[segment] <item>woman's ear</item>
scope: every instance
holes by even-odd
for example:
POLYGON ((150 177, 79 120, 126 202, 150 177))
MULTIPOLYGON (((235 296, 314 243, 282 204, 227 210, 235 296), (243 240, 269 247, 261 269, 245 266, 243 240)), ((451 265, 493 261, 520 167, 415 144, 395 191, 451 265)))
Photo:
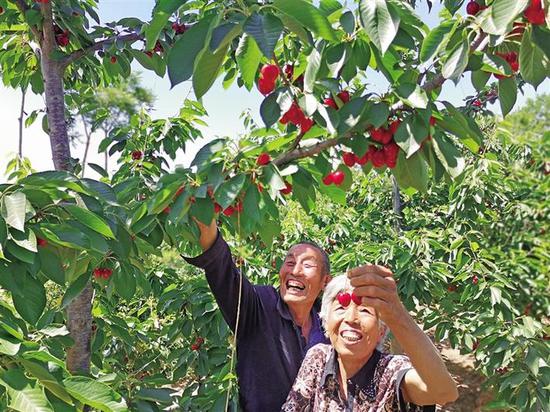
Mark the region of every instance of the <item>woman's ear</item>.
POLYGON ((324 279, 323 290, 331 280, 332 279, 331 275, 325 275, 324 279))

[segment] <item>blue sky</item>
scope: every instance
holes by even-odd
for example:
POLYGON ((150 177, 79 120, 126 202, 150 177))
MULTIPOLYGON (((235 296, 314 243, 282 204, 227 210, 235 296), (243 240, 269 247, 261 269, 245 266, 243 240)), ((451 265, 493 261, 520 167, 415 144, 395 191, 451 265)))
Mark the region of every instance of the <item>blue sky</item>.
MULTIPOLYGON (((263 97, 255 89, 249 92, 234 85, 228 90, 224 90, 218 81, 203 99, 203 103, 209 114, 206 120, 209 127, 203 131, 205 138, 189 148, 185 154, 181 153, 176 160, 176 164, 188 164, 198 149, 209 139, 215 136, 235 136, 244 129, 239 116, 245 110, 249 107, 254 118, 259 122, 259 106, 263 97)), ((156 96, 153 117, 161 118, 177 114, 185 98, 192 93, 190 82, 184 82, 171 89, 167 76, 160 78, 152 72, 146 71, 135 62, 133 68, 142 71, 142 84, 151 89, 156 96)), ((0 86, 0 117, 3 133, 0 149, 0 176, 3 176, 8 159, 12 158, 17 150, 19 108, 21 97, 19 92, 0 86)), ((150 19, 154 0, 99 0, 99 14, 103 22, 113 21, 125 17, 137 17, 145 21, 150 19)), ((24 131, 25 137, 23 151, 37 170, 47 170, 53 168, 47 134, 42 131, 38 121, 37 123, 24 131)), ((469 79, 464 79, 457 85, 446 81, 441 98, 459 105, 466 96, 474 94, 469 79)), ((423 0, 417 11, 428 26, 434 27, 439 20, 437 14, 441 6, 437 2, 430 14, 423 0)), ((369 90, 385 91, 388 85, 383 78, 374 73, 368 73, 369 90)), ((26 109, 27 113, 44 107, 43 97, 28 95, 26 109)), ((532 87, 526 86, 526 96, 519 96, 516 108, 521 106, 527 97, 532 97, 535 93, 532 87)), ((101 156, 96 154, 99 137, 91 147, 91 161, 101 163, 101 156)), ((72 156, 82 158, 83 144, 72 148, 72 156)), ((539 88, 539 93, 550 90, 548 78, 539 88)), ((498 112, 498 107, 491 108, 498 112)))

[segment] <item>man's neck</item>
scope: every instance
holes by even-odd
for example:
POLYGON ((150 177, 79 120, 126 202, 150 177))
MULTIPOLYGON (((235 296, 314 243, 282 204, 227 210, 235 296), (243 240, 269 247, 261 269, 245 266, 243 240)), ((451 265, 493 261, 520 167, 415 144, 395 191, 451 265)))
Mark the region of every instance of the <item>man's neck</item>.
POLYGON ((308 338, 312 323, 311 314, 310 315, 312 306, 304 307, 305 306, 293 307, 289 305, 289 309, 292 317, 295 324, 301 328, 302 334, 306 339, 308 338))

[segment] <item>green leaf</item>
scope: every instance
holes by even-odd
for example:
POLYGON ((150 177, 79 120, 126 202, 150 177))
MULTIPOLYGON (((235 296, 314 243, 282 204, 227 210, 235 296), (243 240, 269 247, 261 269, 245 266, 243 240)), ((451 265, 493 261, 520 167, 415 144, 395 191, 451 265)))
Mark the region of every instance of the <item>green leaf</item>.
POLYGON ((15 411, 26 412, 54 412, 50 403, 46 397, 42 388, 38 385, 36 381, 27 378, 21 369, 14 368, 3 371, 0 375, 0 384, 4 386, 9 399, 8 407, 15 411))
POLYGON ((260 108, 260 114, 265 125, 268 128, 277 122, 281 118, 282 113, 286 112, 292 103, 292 96, 286 89, 279 89, 265 98, 262 102, 260 108))
POLYGON ((195 217, 201 222, 207 225, 211 223, 214 216, 214 205, 213 201, 209 198, 196 198, 195 202, 191 206, 190 210, 190 214, 195 217))
POLYGON ((471 77, 472 83, 474 87, 478 92, 484 89, 484 88, 492 74, 482 70, 477 70, 472 72, 471 77))
POLYGON ((151 22, 145 29, 145 34, 147 45, 147 49, 152 49, 155 45, 160 33, 165 26, 171 15, 188 0, 157 0, 153 13, 153 17, 151 22))
POLYGON ((216 199, 217 203, 221 205, 224 209, 231 205, 234 201, 240 192, 244 184, 245 180, 245 174, 240 174, 233 177, 221 185, 216 192, 216 199))
POLYGON ((322 44, 317 45, 321 50, 318 50, 317 47, 313 48, 307 59, 307 63, 306 70, 304 76, 304 92, 309 93, 313 93, 314 84, 317 79, 317 76, 321 65, 321 61, 322 44))
POLYGON ((210 27, 213 20, 213 16, 209 16, 202 19, 183 34, 179 36, 178 40, 174 43, 173 47, 169 50, 167 58, 168 72, 169 77, 172 87, 188 79, 192 76, 196 59, 200 52, 205 46, 210 27))
POLYGON ((532 28, 531 36, 536 46, 538 46, 545 54, 547 59, 550 59, 550 32, 548 29, 544 29, 542 26, 538 26, 533 25, 532 28))
POLYGON ((273 4, 275 8, 288 15, 322 38, 329 41, 338 41, 335 32, 327 18, 319 11, 319 9, 309 2, 302 0, 275 0, 273 4))
POLYGON ((14 356, 18 353, 21 346, 21 342, 10 336, 4 336, 0 337, 0 353, 3 354, 10 356, 14 356))
POLYGON ((505 78, 499 79, 498 85, 499 99, 500 104, 503 118, 512 110, 512 109, 516 102, 517 98, 517 86, 516 81, 514 77, 505 78))
POLYGON ((529 0, 494 0, 490 8, 490 14, 482 22, 481 27, 486 33, 500 36, 506 34, 510 24, 517 18, 519 14, 526 6, 529 0))
POLYGON ((389 7, 385 0, 360 0, 359 5, 359 12, 361 24, 363 28, 379 51, 384 55, 398 32, 400 21, 400 15, 391 7, 389 7))
POLYGON ((395 141, 401 149, 405 152, 405 156, 409 158, 420 149, 421 142, 429 135, 429 131, 424 122, 420 116, 410 116, 401 123, 394 136, 395 141))
POLYGON ((236 54, 237 65, 238 65, 244 85, 250 91, 254 84, 256 73, 262 57, 262 53, 258 46, 253 38, 245 33, 240 39, 236 54))
POLYGON ((57 380, 48 370, 38 363, 32 361, 21 359, 19 361, 29 373, 39 380, 41 384, 56 396, 65 402, 69 405, 73 405, 73 400, 69 394, 61 384, 57 380))
POLYGON ((432 57, 433 57, 444 43, 443 41, 447 34, 451 32, 453 28, 456 23, 455 21, 446 21, 431 30, 424 40, 421 47, 420 56, 421 61, 424 62, 428 61, 432 57))
POLYGON ((235 37, 242 33, 242 24, 233 22, 227 22, 216 27, 212 32, 210 43, 210 49, 213 53, 220 48, 229 45, 235 37))
POLYGON ((400 187, 405 188, 413 188, 422 192, 427 190, 428 182, 428 174, 427 165, 420 152, 416 152, 409 158, 404 158, 404 153, 400 151, 396 167, 392 171, 400 187))
POLYGON ((76 220, 98 233, 106 237, 114 239, 115 237, 111 229, 107 223, 101 218, 94 213, 88 210, 75 205, 66 205, 65 208, 76 220))
POLYGON ((368 106, 366 109, 364 117, 366 121, 368 121, 375 128, 379 127, 384 124, 387 120, 389 116, 390 112, 388 105, 385 103, 381 102, 368 106))
POLYGON ((196 166, 200 168, 209 163, 212 159, 213 155, 223 149, 224 145, 224 139, 216 139, 211 141, 202 147, 197 153, 195 157, 191 163, 191 167, 196 166))
POLYGON ((347 34, 352 34, 355 30, 355 18, 354 14, 350 11, 346 11, 348 12, 343 13, 340 18, 339 20, 340 24, 344 30, 347 34))
POLYGON ((428 102, 428 98, 426 92, 417 84, 408 83, 404 83, 397 86, 396 93, 405 104, 413 108, 419 108, 426 109, 428 102))
POLYGON ((67 289, 62 299, 61 308, 64 308, 68 306, 70 302, 76 298, 84 289, 88 283, 90 278, 90 273, 88 272, 83 274, 73 281, 67 289))
POLYGON ((536 89, 544 79, 550 75, 550 68, 549 61, 545 56, 542 50, 537 47, 532 41, 531 30, 525 32, 523 36, 519 54, 520 71, 524 80, 532 85, 536 89))
POLYGON ((136 291, 136 280, 132 272, 123 266, 122 266, 120 271, 117 272, 115 276, 113 276, 113 281, 115 288, 117 292, 120 296, 128 301, 133 298, 136 291))
POLYGON ((442 119, 438 120, 438 125, 457 136, 463 144, 467 146, 472 152, 477 153, 481 144, 483 138, 483 134, 473 119, 468 118, 451 104, 447 102, 443 102, 448 111, 449 115, 444 115, 442 119))
POLYGON ((4 196, 2 200, 1 211, 7 225, 12 227, 24 233, 26 206, 26 197, 24 193, 20 192, 16 192, 11 194, 4 196))
POLYGON ((326 77, 333 78, 338 78, 343 67, 346 63, 350 56, 349 49, 347 44, 342 43, 327 48, 324 53, 324 60, 329 70, 329 71, 326 77))
POLYGON ((442 68, 442 73, 443 77, 447 79, 458 80, 464 71, 468 64, 468 60, 469 46, 465 37, 463 41, 458 44, 449 55, 448 59, 447 59, 442 68))
POLYGON ((341 108, 338 112, 340 119, 337 130, 340 136, 356 126, 363 117, 363 112, 371 106, 366 105, 367 97, 361 97, 359 98, 355 98, 351 100, 341 108))
POLYGON ((193 83, 193 87, 196 98, 199 99, 210 89, 217 77, 223 65, 223 62, 226 57, 228 45, 221 48, 214 53, 211 52, 209 48, 205 49, 202 53, 194 69, 193 83))
POLYGON ((454 178, 458 177, 464 169, 465 165, 465 161, 462 155, 456 147, 444 136, 440 135, 437 135, 432 138, 432 142, 436 156, 450 176, 454 178))
POLYGON ((94 379, 82 376, 73 376, 65 379, 63 382, 66 389, 73 397, 85 404, 89 405, 93 408, 96 408, 104 412, 123 412, 128 411, 127 405, 122 397, 117 393, 112 390, 109 386, 94 379))
POLYGON ((281 22, 278 18, 271 14, 263 15, 253 13, 246 21, 244 25, 244 31, 248 34, 253 37, 265 57, 272 59, 277 42, 281 35, 283 30, 283 26, 281 22))
POLYGON ((32 325, 36 325, 42 314, 46 305, 46 292, 43 284, 39 281, 24 271, 18 275, 17 282, 24 286, 24 291, 22 294, 12 293, 12 299, 15 308, 22 318, 32 325))
POLYGON ((41 264, 40 269, 45 276, 56 283, 63 286, 65 282, 65 277, 64 272, 61 261, 58 256, 47 248, 41 247, 38 251, 39 256, 41 264))

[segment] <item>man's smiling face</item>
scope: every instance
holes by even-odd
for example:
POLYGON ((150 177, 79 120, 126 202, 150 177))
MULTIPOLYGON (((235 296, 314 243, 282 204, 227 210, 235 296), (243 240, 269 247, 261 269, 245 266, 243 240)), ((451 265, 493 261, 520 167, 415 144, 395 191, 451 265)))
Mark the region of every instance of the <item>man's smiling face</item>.
POLYGON ((290 305, 312 305, 328 281, 329 277, 324 266, 322 252, 310 244, 297 244, 290 248, 280 270, 280 290, 281 296, 286 303, 290 305))

